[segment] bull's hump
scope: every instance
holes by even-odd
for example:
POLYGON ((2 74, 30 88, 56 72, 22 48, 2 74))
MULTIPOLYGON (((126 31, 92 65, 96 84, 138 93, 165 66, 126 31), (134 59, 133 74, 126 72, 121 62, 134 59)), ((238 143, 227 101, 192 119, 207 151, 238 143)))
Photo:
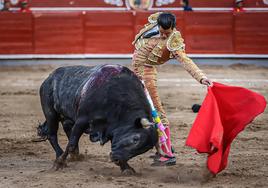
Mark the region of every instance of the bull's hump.
POLYGON ((90 75, 82 90, 86 90, 85 91, 89 88, 101 86, 104 82, 114 76, 115 76, 122 72, 123 66, 119 65, 100 65, 102 66, 97 66, 93 72, 90 75))
POLYGON ((88 79, 85 83, 81 91, 80 101, 85 96, 86 92, 90 90, 90 89, 94 89, 98 88, 102 86, 104 82, 121 73, 124 68, 123 66, 119 65, 102 65, 94 68, 88 79))
POLYGON ((123 68, 123 66, 122 65, 114 64, 115 65, 110 64, 106 64, 106 65, 99 66, 99 69, 107 69, 121 72, 123 68))

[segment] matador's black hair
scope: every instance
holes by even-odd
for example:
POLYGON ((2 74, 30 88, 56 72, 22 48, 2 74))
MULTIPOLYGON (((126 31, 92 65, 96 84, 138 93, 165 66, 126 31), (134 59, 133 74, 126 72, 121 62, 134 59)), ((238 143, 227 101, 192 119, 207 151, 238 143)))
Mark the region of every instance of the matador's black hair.
POLYGON ((176 17, 171 13, 170 13, 164 12, 166 13, 161 13, 158 18, 157 21, 158 25, 162 27, 164 29, 169 29, 169 28, 173 29, 176 25, 176 17))

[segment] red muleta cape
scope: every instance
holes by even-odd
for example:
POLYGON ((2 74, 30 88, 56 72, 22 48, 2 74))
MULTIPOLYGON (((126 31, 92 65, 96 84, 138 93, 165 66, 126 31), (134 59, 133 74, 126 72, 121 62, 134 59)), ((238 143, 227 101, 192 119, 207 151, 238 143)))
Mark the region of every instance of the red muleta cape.
POLYGON ((229 86, 214 82, 213 87, 209 87, 207 95, 203 102, 186 141, 186 145, 194 148, 201 153, 208 153, 207 165, 209 170, 214 174, 216 174, 223 170, 227 165, 231 143, 238 133, 242 131, 245 127, 248 124, 258 115, 263 112, 266 106, 265 98, 261 95, 250 90, 241 87, 229 86))

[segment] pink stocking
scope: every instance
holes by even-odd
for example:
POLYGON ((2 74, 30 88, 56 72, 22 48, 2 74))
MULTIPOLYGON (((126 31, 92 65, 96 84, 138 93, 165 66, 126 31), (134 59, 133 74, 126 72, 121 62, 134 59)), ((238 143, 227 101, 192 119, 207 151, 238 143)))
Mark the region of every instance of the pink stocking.
POLYGON ((170 157, 173 157, 174 156, 172 152, 171 145, 170 133, 170 129, 168 125, 165 130, 165 132, 168 138, 166 142, 167 146, 167 147, 169 151, 167 151, 165 146, 163 144, 161 147, 162 151, 167 155, 170 157))

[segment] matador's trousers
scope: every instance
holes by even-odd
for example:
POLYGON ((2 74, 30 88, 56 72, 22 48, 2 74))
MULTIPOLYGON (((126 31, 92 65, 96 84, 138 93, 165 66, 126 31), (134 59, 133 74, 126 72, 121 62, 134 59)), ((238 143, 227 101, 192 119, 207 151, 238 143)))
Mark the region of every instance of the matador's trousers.
POLYGON ((142 80, 143 80, 148 91, 152 99, 154 106, 157 110, 161 120, 164 125, 169 125, 169 121, 168 120, 165 112, 162 105, 157 89, 157 71, 155 67, 150 65, 144 65, 143 61, 144 62, 147 61, 148 52, 149 50, 142 49, 140 50, 136 50, 133 55, 132 66, 133 66, 133 70, 138 77, 142 80))
POLYGON ((154 106, 157 110, 161 120, 164 125, 169 125, 169 122, 167 118, 166 113, 162 105, 162 103, 158 93, 157 86, 157 80, 156 76, 157 74, 156 69, 155 67, 151 67, 145 66, 144 69, 144 74, 142 80, 143 80, 148 91, 152 99, 154 106))
POLYGON ((154 104, 154 106, 157 110, 161 120, 164 125, 166 125, 166 127, 165 132, 168 137, 166 143, 169 151, 168 152, 164 146, 161 147, 163 152, 167 155, 172 157, 173 155, 171 149, 170 130, 169 125, 170 125, 165 112, 162 105, 157 89, 157 80, 156 76, 157 74, 156 70, 157 71, 155 67, 151 67, 145 66, 143 80, 148 91, 151 97, 154 104))
POLYGON ((152 99, 154 106, 158 112, 158 113, 163 124, 167 126, 166 127, 165 132, 168 137, 167 141, 166 142, 169 150, 168 152, 164 146, 161 147, 163 152, 167 155, 169 156, 173 156, 172 152, 171 151, 170 129, 169 126, 170 124, 167 118, 166 113, 162 105, 161 100, 158 93, 157 88, 157 71, 155 67, 154 66, 146 65, 145 65, 141 67, 137 66, 135 61, 137 56, 134 56, 137 54, 134 54, 133 61, 134 72, 136 73, 139 78, 143 80, 148 91, 152 99))

